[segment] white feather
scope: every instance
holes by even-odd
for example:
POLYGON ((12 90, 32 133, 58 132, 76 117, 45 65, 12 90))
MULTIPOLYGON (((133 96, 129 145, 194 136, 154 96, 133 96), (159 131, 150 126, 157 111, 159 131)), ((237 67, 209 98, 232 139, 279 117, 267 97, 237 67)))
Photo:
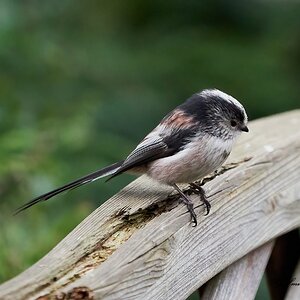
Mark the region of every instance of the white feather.
POLYGON ((217 89, 206 89, 201 92, 197 94, 200 96, 203 95, 207 97, 214 96, 219 97, 225 100, 226 101, 230 102, 240 108, 244 115, 245 119, 245 123, 247 123, 248 119, 246 112, 242 104, 236 99, 230 95, 227 94, 217 89))

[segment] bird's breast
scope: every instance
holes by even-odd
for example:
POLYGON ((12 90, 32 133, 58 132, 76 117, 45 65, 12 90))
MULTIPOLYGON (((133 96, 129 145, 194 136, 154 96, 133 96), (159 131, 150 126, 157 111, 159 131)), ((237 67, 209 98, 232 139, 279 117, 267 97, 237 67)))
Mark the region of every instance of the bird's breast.
POLYGON ((222 165, 231 152, 233 142, 228 141, 224 141, 219 138, 213 137, 207 138, 203 137, 201 138, 196 138, 186 145, 182 150, 171 156, 162 158, 150 163, 148 166, 147 174, 154 179, 167 184, 178 183, 188 183, 204 177, 215 170, 222 165))

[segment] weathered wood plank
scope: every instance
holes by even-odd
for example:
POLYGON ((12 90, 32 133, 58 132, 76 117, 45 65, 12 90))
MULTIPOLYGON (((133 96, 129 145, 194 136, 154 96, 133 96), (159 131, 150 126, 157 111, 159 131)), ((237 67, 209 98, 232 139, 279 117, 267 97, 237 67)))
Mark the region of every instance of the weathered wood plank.
POLYGON ((204 210, 196 195, 192 197, 197 205, 199 224, 196 228, 191 227, 189 216, 184 206, 168 196, 172 189, 157 184, 144 177, 139 178, 103 204, 74 229, 70 234, 42 259, 20 275, 0 286, 0 299, 34 299, 40 296, 62 297, 63 293, 75 293, 91 291, 95 299, 184 299, 200 286, 222 270, 254 249, 282 234, 300 226, 300 110, 250 122, 250 134, 241 138, 230 158, 227 165, 234 168, 223 169, 223 173, 204 185, 212 205, 212 210, 210 216, 203 216, 204 210))
POLYGON ((270 258, 266 268, 266 275, 269 293, 272 300, 281 300, 285 298, 288 289, 290 284, 291 279, 300 258, 300 241, 299 230, 295 229, 277 238, 270 258))
POLYGON ((231 265, 214 277, 206 284, 204 292, 200 300, 212 300, 235 299, 243 299, 245 300, 254 299, 258 288, 265 270, 265 268, 273 248, 274 242, 272 241, 254 250, 231 265))

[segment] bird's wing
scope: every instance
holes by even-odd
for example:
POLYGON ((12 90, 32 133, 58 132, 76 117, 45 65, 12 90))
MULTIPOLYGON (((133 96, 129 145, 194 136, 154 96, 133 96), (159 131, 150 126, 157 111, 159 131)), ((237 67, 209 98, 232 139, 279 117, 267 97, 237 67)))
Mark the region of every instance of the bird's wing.
POLYGON ((189 140, 189 138, 195 133, 189 130, 176 128, 172 130, 168 130, 168 135, 164 130, 164 136, 156 129, 145 138, 128 156, 124 161, 121 167, 106 180, 108 180, 126 171, 139 166, 144 165, 157 159, 173 155, 179 151, 181 147, 185 145, 189 140))
POLYGON ((154 137, 146 137, 128 156, 125 160, 120 168, 113 174, 106 180, 108 180, 126 171, 135 167, 140 166, 159 158, 171 155, 171 152, 168 146, 164 141, 163 138, 158 135, 154 137))

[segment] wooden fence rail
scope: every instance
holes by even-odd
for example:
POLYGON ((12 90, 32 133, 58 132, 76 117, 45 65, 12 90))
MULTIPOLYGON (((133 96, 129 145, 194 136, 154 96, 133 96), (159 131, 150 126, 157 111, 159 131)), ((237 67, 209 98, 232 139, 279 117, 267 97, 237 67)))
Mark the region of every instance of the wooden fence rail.
MULTIPOLYGON (((106 300, 127 299, 173 299, 185 299, 194 291, 208 282, 203 293, 203 299, 253 299, 273 246, 273 239, 300 226, 300 110, 297 110, 249 122, 250 133, 242 136, 224 167, 204 181, 204 187, 212 205, 211 213, 204 217, 204 208, 196 195, 191 195, 196 207, 198 218, 198 227, 192 227, 185 206, 179 203, 178 196, 168 187, 162 186, 143 176, 134 181, 98 208, 42 259, 21 274, 0 286, 0 299, 102 299, 106 300)), ((300 299, 300 286, 294 286, 293 290, 289 290, 290 299, 300 299)))

